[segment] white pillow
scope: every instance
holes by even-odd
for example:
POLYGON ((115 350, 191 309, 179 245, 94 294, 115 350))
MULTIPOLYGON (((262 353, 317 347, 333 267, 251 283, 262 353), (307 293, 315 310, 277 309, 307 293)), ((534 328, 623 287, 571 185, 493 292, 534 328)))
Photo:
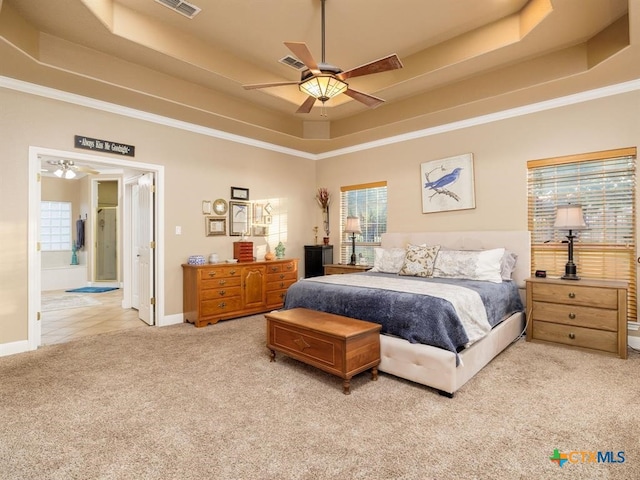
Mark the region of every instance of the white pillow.
POLYGON ((502 259, 505 253, 504 247, 490 250, 478 251, 446 250, 441 250, 436 258, 433 273, 433 277, 448 278, 457 278, 488 281, 496 283, 502 283, 502 259))
POLYGON ((400 270, 404 262, 406 251, 401 248, 393 248, 387 249, 376 247, 374 250, 374 267, 369 271, 373 272, 392 273, 397 274, 400 270))
POLYGON ((503 280, 512 280, 512 274, 515 270, 517 260, 518 256, 513 252, 506 250, 501 260, 501 276, 503 280))
POLYGON ((408 244, 406 254, 402 267, 399 272, 399 275, 423 277, 431 277, 433 274, 434 264, 437 256, 440 249, 440 245, 431 246, 419 245, 414 245, 408 244))

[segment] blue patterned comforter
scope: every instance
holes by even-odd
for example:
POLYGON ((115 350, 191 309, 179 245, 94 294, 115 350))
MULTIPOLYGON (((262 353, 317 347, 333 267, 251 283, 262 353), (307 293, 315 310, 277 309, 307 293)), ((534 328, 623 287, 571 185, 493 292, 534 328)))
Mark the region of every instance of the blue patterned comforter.
MULTIPOLYGON (((305 279, 293 284, 287 292, 284 309, 290 309, 299 307, 322 311, 377 323, 382 326, 381 333, 400 337, 410 342, 431 345, 456 353, 488 333, 489 330, 514 313, 523 311, 523 305, 516 284, 510 280, 499 283, 457 279, 404 277, 393 274, 367 272, 305 279), (448 284, 454 289, 470 289, 469 295, 479 297, 484 312, 479 312, 477 305, 469 310, 458 302, 447 300, 453 293, 439 295, 448 284), (359 285, 371 277, 392 277, 390 285, 384 288, 377 288, 359 285), (483 317, 469 328, 469 319, 460 317, 483 317), (411 293, 432 290, 438 292, 437 296, 421 293, 411 293), (483 328, 485 320, 488 324, 483 328)), ((385 280, 372 278, 372 282, 379 283, 385 280)))

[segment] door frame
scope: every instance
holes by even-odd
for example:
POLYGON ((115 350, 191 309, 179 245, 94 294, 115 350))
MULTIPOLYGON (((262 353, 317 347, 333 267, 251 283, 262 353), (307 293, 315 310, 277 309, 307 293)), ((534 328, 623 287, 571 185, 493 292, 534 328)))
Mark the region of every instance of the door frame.
MULTIPOLYGON (((39 240, 39 225, 41 193, 40 170, 40 156, 47 156, 60 157, 72 160, 142 172, 153 172, 155 177, 155 191, 153 207, 155 214, 154 234, 156 245, 153 253, 155 265, 154 279, 155 315, 155 325, 161 326, 165 325, 164 276, 164 242, 159 240, 163 238, 160 233, 164 231, 164 166, 150 163, 136 162, 120 158, 115 158, 98 155, 33 146, 29 146, 29 184, 28 253, 27 257, 28 265, 28 349, 34 350, 41 345, 41 326, 39 318, 41 311, 41 284, 42 280, 41 263, 41 253, 38 248, 39 240)), ((124 216, 123 221, 123 229, 131 229, 131 219, 124 216)), ((131 286, 123 282, 124 295, 126 299, 127 289, 131 286)))

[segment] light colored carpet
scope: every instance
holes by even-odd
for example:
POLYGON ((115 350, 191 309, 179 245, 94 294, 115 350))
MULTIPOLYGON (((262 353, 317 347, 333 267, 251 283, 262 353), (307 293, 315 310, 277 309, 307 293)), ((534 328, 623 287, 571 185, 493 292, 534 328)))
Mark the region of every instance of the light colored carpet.
POLYGON ((86 295, 70 294, 63 294, 57 293, 55 294, 43 292, 41 296, 41 309, 43 312, 79 308, 91 306, 100 305, 100 302, 94 298, 86 295))
POLYGON ((351 396, 342 395, 340 379, 279 355, 272 364, 265 346, 265 319, 259 315, 199 328, 186 324, 99 335, 0 359, 0 479, 429 479, 640 479, 640 410, 638 406, 640 354, 632 351, 628 360, 521 341, 511 346, 450 399, 438 395, 433 390, 384 374, 374 383, 367 372, 353 379, 351 396), (555 449, 563 453, 574 451, 624 451, 625 463, 567 463, 561 468, 549 460, 555 449))

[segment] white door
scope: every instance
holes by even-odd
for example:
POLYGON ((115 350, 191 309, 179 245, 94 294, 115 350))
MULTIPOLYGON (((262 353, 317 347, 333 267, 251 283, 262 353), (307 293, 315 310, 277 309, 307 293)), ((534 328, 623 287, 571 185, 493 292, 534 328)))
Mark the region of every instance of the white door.
POLYGON ((139 179, 137 193, 134 197, 137 201, 137 206, 133 209, 137 212, 132 219, 132 226, 135 231, 134 237, 135 241, 135 252, 136 258, 133 263, 137 265, 137 271, 132 275, 137 283, 139 318, 150 325, 154 324, 155 313, 152 299, 154 295, 154 217, 153 213, 154 177, 154 173, 146 173, 139 179))

